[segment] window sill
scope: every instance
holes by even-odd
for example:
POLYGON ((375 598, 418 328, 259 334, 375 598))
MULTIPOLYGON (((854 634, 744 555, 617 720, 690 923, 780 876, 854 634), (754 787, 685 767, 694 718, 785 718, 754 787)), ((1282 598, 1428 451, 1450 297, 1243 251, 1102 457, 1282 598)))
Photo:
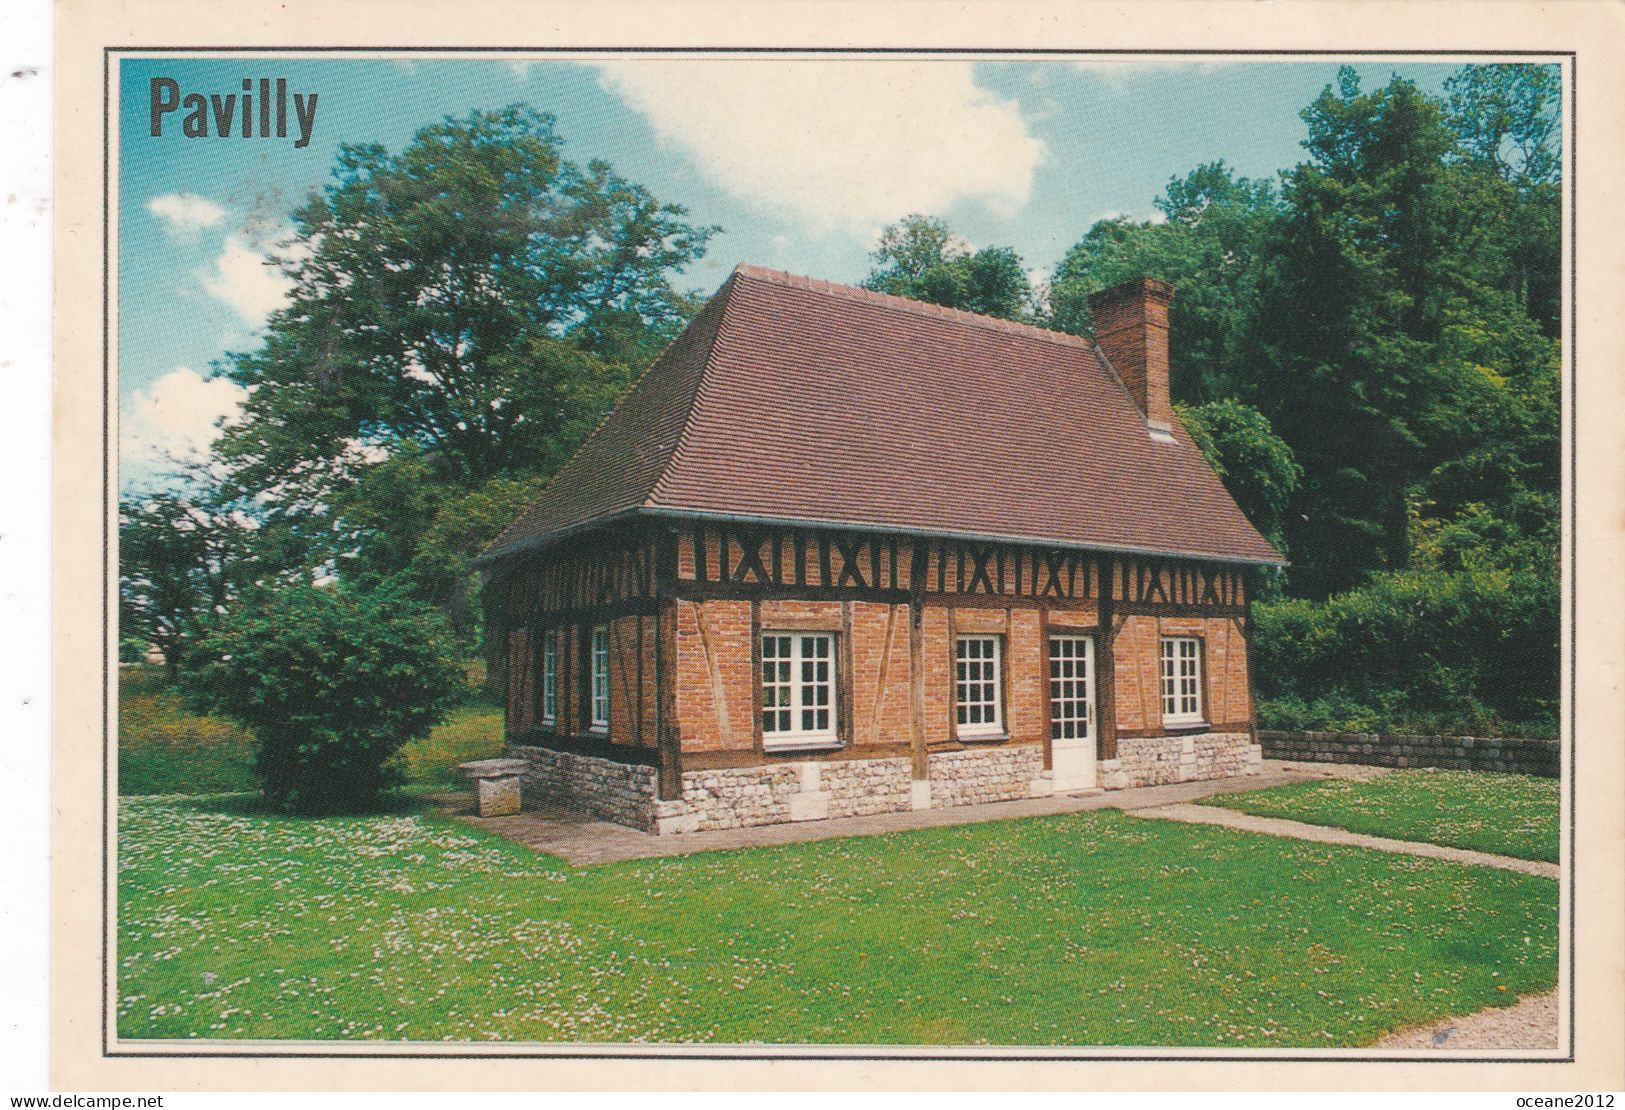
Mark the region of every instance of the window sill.
POLYGON ((843 741, 835 737, 810 737, 802 740, 791 740, 770 742, 764 741, 762 747, 763 753, 768 755, 835 750, 844 747, 843 741))
POLYGON ((1208 721, 1193 721, 1177 722, 1163 721, 1163 729, 1165 733, 1179 735, 1204 732, 1210 731, 1212 726, 1208 721))
POLYGON ((609 730, 607 725, 593 725, 588 730, 588 735, 597 736, 603 737, 608 736, 609 730))
POLYGON ((1009 741, 1012 736, 1007 732, 1000 732, 996 733, 984 733, 956 734, 955 739, 961 743, 968 744, 999 743, 1009 741))

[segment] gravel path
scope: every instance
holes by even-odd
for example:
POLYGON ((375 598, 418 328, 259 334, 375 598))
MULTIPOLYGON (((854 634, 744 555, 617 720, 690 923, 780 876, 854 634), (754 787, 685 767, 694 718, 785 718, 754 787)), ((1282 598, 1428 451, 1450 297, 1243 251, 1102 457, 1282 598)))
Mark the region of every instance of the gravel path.
POLYGON ((1375 1048, 1460 1050, 1477 1049, 1559 1049, 1559 1012, 1556 990, 1543 994, 1524 997, 1512 1006, 1491 1008, 1469 1015, 1396 1031, 1375 1042, 1375 1048))
POLYGON ((1484 852, 1361 834, 1334 827, 1313 825, 1284 819, 1257 816, 1218 808, 1185 804, 1175 804, 1127 811, 1133 816, 1221 826, 1248 831, 1325 843, 1353 845, 1377 850, 1444 860, 1457 863, 1488 866, 1555 879, 1561 874, 1557 865, 1549 862, 1526 860, 1484 852))

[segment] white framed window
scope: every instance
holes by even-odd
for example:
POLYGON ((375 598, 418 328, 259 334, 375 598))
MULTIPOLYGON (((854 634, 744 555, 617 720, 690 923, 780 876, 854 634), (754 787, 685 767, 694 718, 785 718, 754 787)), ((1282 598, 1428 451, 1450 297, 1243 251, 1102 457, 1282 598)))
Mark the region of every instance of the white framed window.
POLYGON ((1180 637, 1161 638, 1161 667, 1163 718, 1165 724, 1179 724, 1200 723, 1203 718, 1201 690, 1201 645, 1197 637, 1180 637))
POLYGON ((553 631, 547 631, 542 634, 541 655, 541 706, 540 719, 543 726, 553 726, 557 719, 557 689, 558 685, 557 634, 553 631))
POLYGON ((596 732, 607 732, 609 727, 609 655, 607 626, 597 626, 592 629, 590 640, 590 687, 591 717, 590 730, 596 732))
POLYGON ((823 632, 765 632, 761 639, 762 729, 764 750, 838 743, 835 706, 836 681, 834 635, 823 632))
POLYGON ((957 637, 955 649, 955 703, 957 734, 963 737, 998 735, 1003 733, 1001 668, 1002 640, 997 636, 970 635, 957 637))
POLYGON ((1086 636, 1051 636, 1049 644, 1049 679, 1052 740, 1087 739, 1091 734, 1094 675, 1093 638, 1086 636))

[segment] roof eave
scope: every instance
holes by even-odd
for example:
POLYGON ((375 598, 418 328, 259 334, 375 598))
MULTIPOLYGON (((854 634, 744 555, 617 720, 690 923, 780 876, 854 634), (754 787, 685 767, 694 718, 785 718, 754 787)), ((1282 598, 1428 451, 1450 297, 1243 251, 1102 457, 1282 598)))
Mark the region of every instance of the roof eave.
MULTIPOLYGON (((712 510, 662 506, 641 508, 633 512, 661 519, 693 519, 757 525, 774 525, 792 527, 854 529, 895 535, 1041 546, 1115 554, 1183 558, 1266 567, 1284 567, 1290 564, 1286 560, 1182 550, 1171 548, 1146 548, 1124 545, 1067 541, 1049 537, 895 525, 866 521, 735 513, 712 510)), ((551 533, 547 539, 563 538, 562 533, 551 533)))
POLYGON ((628 520, 644 511, 639 507, 635 506, 630 508, 523 538, 498 547, 489 548, 471 560, 474 567, 483 569, 503 560, 528 553, 554 544, 575 535, 628 520))
POLYGON ((500 561, 550 546, 574 535, 641 516, 672 520, 705 520, 732 523, 794 527, 852 529, 904 536, 1029 545, 1112 554, 1165 558, 1181 558, 1250 566, 1284 568, 1290 565, 1287 560, 1183 550, 1061 540, 1051 537, 892 525, 866 521, 733 513, 711 510, 674 507, 634 507, 609 515, 556 529, 486 551, 473 560, 474 567, 486 568, 500 561))

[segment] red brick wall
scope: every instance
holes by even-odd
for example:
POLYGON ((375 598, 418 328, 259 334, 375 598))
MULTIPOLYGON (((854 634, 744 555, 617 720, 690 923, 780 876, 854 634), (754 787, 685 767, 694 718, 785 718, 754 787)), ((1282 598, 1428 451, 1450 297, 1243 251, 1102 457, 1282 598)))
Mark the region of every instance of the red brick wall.
POLYGON ((640 648, 643 659, 641 715, 641 740, 644 747, 657 749, 659 742, 659 692, 657 664, 657 623, 653 615, 644 615, 640 622, 641 642, 640 648))
POLYGON ((1125 619, 1114 643, 1117 728, 1129 734, 1155 732, 1161 730, 1160 671, 1160 639, 1164 636, 1195 636, 1201 640, 1204 680, 1204 717, 1215 726, 1251 724, 1252 716, 1245 641, 1233 619, 1216 617, 1164 617, 1135 615, 1125 619))
MULTIPOLYGON (((1094 628, 1099 618, 1094 603, 1072 605, 1042 613, 1035 607, 953 606, 926 602, 921 616, 925 739, 928 746, 953 742, 954 640, 961 632, 1000 635, 1004 644, 1004 706, 1006 727, 1013 743, 1043 743, 1048 730, 1048 648, 1043 621, 1073 629, 1094 628)), ((853 746, 909 743, 912 731, 909 607, 881 602, 762 601, 755 610, 761 631, 819 629, 836 632, 844 734, 853 746)), ((677 712, 685 752, 758 749, 750 601, 708 600, 678 602, 677 712)), ((1245 652, 1228 619, 1197 621, 1133 617, 1124 625, 1117 651, 1119 728, 1138 731, 1160 728, 1158 629, 1203 636, 1209 687, 1207 697, 1215 724, 1247 719, 1245 652)))
POLYGON ((922 613, 922 667, 924 678, 924 738, 927 746, 952 740, 953 676, 953 643, 949 625, 949 610, 940 606, 926 605, 922 613))
POLYGON ((1048 689, 1048 644, 1043 635, 1039 611, 1031 608, 1010 609, 1005 651, 1006 680, 1005 691, 1007 702, 1005 709, 1006 726, 1013 742, 1041 744, 1046 740, 1049 718, 1048 689))
POLYGON ((676 689, 682 748, 689 751, 749 750, 753 747, 755 680, 752 663, 751 602, 734 600, 712 600, 701 602, 679 600, 676 607, 676 689))
POLYGON ((640 734, 639 640, 638 617, 630 615, 611 622, 607 626, 609 645, 609 685, 610 691, 609 736, 612 743, 646 747, 640 734))
POLYGON ((533 648, 539 656, 539 647, 534 645, 530 633, 524 629, 509 633, 507 644, 507 658, 519 661, 521 665, 510 667, 507 672, 507 707, 508 719, 516 730, 528 729, 533 723, 536 690, 534 684, 538 679, 531 664, 533 648))
POLYGON ((847 735, 855 745, 908 744, 912 739, 910 697, 910 607, 873 602, 852 602, 850 606, 850 632, 841 652, 850 682, 851 721, 847 735))

